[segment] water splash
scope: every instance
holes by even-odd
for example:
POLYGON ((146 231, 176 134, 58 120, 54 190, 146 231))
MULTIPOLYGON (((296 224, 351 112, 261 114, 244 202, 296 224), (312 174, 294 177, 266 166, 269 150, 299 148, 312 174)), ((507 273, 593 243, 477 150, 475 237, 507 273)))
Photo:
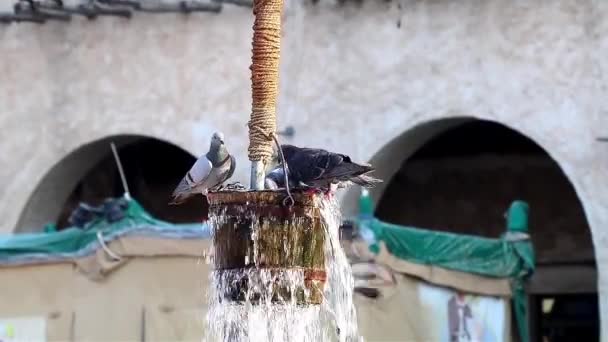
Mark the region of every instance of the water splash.
POLYGON ((280 303, 272 299, 275 286, 285 286, 294 292, 304 286, 303 272, 296 270, 288 270, 277 273, 266 270, 248 270, 229 272, 215 272, 211 275, 212 285, 212 293, 210 297, 210 309, 207 319, 209 329, 205 341, 267 341, 278 342, 289 341, 308 342, 328 340, 324 333, 319 319, 320 307, 316 306, 306 307, 298 305, 294 296, 285 296, 280 303), (239 303, 223 300, 225 293, 220 292, 230 289, 234 283, 239 281, 246 277, 249 285, 248 294, 263 294, 258 298, 247 297, 245 303, 239 303))
POLYGON ((338 204, 334 196, 329 199, 320 200, 317 204, 321 210, 321 215, 324 220, 326 241, 325 248, 326 268, 328 276, 328 282, 324 292, 325 300, 322 305, 326 311, 333 314, 338 340, 341 342, 363 341, 363 338, 358 335, 358 331, 356 311, 353 300, 354 281, 350 264, 343 250, 340 245, 339 234, 339 230, 341 219, 341 215, 338 204))
MULTIPOLYGON (((315 204, 320 208, 325 236, 325 260, 327 280, 323 293, 324 302, 320 305, 300 305, 311 297, 312 293, 306 285, 305 270, 296 268, 286 269, 256 269, 213 271, 210 275, 210 287, 208 292, 209 310, 206 319, 208 328, 203 341, 272 342, 294 341, 299 342, 334 341, 346 342, 363 341, 358 335, 356 313, 353 301, 353 293, 354 281, 349 263, 339 241, 340 211, 336 200, 323 198, 318 196, 315 204), (235 289, 246 289, 241 293, 235 293, 235 289), (225 298, 239 298, 236 302, 225 298)), ((226 222, 225 212, 221 212, 210 219, 212 233, 220 225, 226 222)), ((255 226, 259 220, 255 217, 246 217, 252 224, 253 235, 257 231, 255 226)))

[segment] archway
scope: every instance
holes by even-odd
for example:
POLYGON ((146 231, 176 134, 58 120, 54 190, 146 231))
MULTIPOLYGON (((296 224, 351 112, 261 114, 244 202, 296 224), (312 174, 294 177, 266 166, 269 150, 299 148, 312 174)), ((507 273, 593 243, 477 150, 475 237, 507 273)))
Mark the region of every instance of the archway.
POLYGON ((512 200, 519 199, 527 201, 531 206, 530 231, 537 256, 537 271, 527 286, 533 310, 532 331, 536 338, 551 335, 559 340, 567 340, 574 336, 588 340, 599 340, 599 314, 597 296, 597 278, 591 233, 580 201, 572 185, 559 166, 544 149, 522 134, 499 123, 469 118, 460 118, 432 122, 418 127, 398 138, 371 161, 381 171, 392 174, 386 181, 385 187, 376 193, 377 205, 376 215, 382 220, 399 224, 482 236, 497 237, 504 232, 504 212, 512 200), (386 161, 405 160, 402 164, 388 165, 386 161), (565 319, 570 324, 568 329, 563 328, 565 319), (582 309, 586 316, 575 312, 582 309))
POLYGON ((193 163, 196 158, 179 147, 167 142, 153 138, 136 135, 119 135, 98 140, 80 147, 59 161, 45 176, 29 199, 15 230, 16 233, 38 231, 47 223, 56 223, 59 229, 68 226, 67 220, 72 210, 81 202, 97 204, 107 197, 117 197, 122 195, 123 191, 118 171, 110 149, 110 142, 114 142, 117 146, 132 197, 141 203, 147 211, 157 218, 176 223, 201 221, 206 215, 206 201, 194 199, 180 206, 169 206, 171 192, 193 163))

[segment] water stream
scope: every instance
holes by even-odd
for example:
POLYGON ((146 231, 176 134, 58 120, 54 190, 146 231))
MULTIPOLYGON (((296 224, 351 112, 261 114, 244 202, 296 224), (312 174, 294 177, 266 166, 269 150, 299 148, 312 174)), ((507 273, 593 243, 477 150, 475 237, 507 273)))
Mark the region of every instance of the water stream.
MULTIPOLYGON (((364 340, 358 334, 356 313, 353 301, 353 290, 354 282, 349 262, 340 245, 339 232, 341 217, 338 202, 334 199, 328 199, 318 196, 317 202, 324 222, 325 240, 325 260, 327 279, 323 293, 324 299, 322 304, 305 306, 299 304, 294 294, 305 289, 303 269, 289 269, 277 271, 258 269, 211 272, 208 292, 209 308, 206 319, 207 327, 204 341, 265 342, 316 342, 320 341, 359 342, 364 340), (242 281, 244 277, 248 279, 248 291, 243 302, 235 302, 223 300, 225 292, 233 288, 234 282, 242 281), (289 289, 288 294, 278 299, 273 285, 289 289)), ((210 221, 212 229, 224 221, 222 217, 213 217, 210 221)), ((304 297, 311 294, 304 291, 304 297)), ((256 218, 251 222, 259 222, 256 218)))

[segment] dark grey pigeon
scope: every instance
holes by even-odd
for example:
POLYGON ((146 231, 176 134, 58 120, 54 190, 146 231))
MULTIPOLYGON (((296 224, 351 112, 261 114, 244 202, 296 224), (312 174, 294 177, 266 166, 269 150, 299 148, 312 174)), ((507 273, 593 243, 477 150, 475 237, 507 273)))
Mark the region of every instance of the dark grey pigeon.
MULTIPOLYGON (((285 188, 284 170, 281 164, 275 168, 270 171, 266 176, 265 181, 265 189, 271 189, 275 190, 281 188, 285 188)), ((290 179, 290 188, 296 188, 299 184, 295 183, 290 179)))
MULTIPOLYGON (((381 180, 375 178, 367 175, 376 169, 368 165, 364 165, 353 162, 349 156, 342 154, 330 152, 322 149, 306 148, 301 148, 291 145, 285 144, 281 146, 288 167, 290 188, 313 188, 329 190, 333 187, 345 187, 352 184, 356 184, 365 187, 372 187, 381 180)), ((285 187, 282 165, 274 168, 266 175, 266 188, 281 188, 285 187)), ((276 154, 274 162, 279 158, 277 152, 276 154)))
MULTIPOLYGON (((265 189, 276 189, 285 188, 284 170, 281 165, 271 170, 266 176, 265 183, 265 189)), ((338 188, 343 188, 355 184, 365 188, 371 188, 375 186, 375 184, 382 182, 382 180, 369 176, 364 174, 364 175, 357 176, 352 178, 346 182, 340 182, 336 184, 338 188)), ((289 181, 290 185, 290 189, 294 188, 310 188, 312 187, 305 184, 299 183, 301 184, 295 183, 290 177, 289 181)))

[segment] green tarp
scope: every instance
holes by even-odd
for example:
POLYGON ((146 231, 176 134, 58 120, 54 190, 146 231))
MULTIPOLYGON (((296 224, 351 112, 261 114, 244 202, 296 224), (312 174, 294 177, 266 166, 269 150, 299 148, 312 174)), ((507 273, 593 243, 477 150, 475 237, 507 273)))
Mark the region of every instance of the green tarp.
POLYGON ((149 215, 135 200, 130 199, 121 219, 111 223, 101 217, 90 221, 85 227, 79 228, 73 227, 58 231, 47 227, 44 232, 27 234, 19 234, 0 237, 0 263, 22 263, 32 261, 48 261, 84 255, 92 252, 98 245, 98 232, 102 233, 104 241, 110 241, 117 237, 132 234, 154 236, 161 236, 169 238, 209 238, 209 231, 206 224, 173 224, 156 219, 149 215))
POLYGON ((390 253, 396 257, 414 263, 437 266, 447 269, 491 277, 512 279, 513 305, 522 342, 529 341, 527 301, 522 282, 534 272, 535 259, 532 245, 527 234, 528 212, 528 205, 521 201, 514 201, 507 213, 507 231, 502 237, 495 239, 401 226, 382 222, 373 216, 373 204, 365 192, 360 201, 360 212, 357 222, 360 233, 370 244, 370 250, 375 253, 379 253, 379 243, 383 242, 390 253))
MULTIPOLYGON (((527 222, 528 206, 523 202, 517 201, 513 203, 507 214, 508 231, 500 238, 493 239, 406 227, 382 222, 373 216, 373 205, 369 196, 362 196, 359 216, 357 221, 360 232, 370 243, 370 249, 378 253, 378 242, 384 242, 389 252, 398 258, 420 264, 432 265, 448 269, 493 277, 512 279, 514 308, 522 342, 529 342, 526 299, 523 287, 523 281, 534 272, 534 255, 531 243, 527 236, 527 222)), ((144 210, 136 201, 131 199, 122 219, 115 222, 109 222, 103 219, 94 220, 83 228, 69 228, 58 232, 48 229, 40 233, 12 235, 0 238, 0 264, 36 261, 49 261, 65 258, 71 258, 93 252, 98 246, 98 232, 102 232, 104 241, 109 241, 116 237, 131 234, 161 236, 172 238, 202 238, 209 237, 208 226, 201 224, 173 224, 155 219, 144 210)))

